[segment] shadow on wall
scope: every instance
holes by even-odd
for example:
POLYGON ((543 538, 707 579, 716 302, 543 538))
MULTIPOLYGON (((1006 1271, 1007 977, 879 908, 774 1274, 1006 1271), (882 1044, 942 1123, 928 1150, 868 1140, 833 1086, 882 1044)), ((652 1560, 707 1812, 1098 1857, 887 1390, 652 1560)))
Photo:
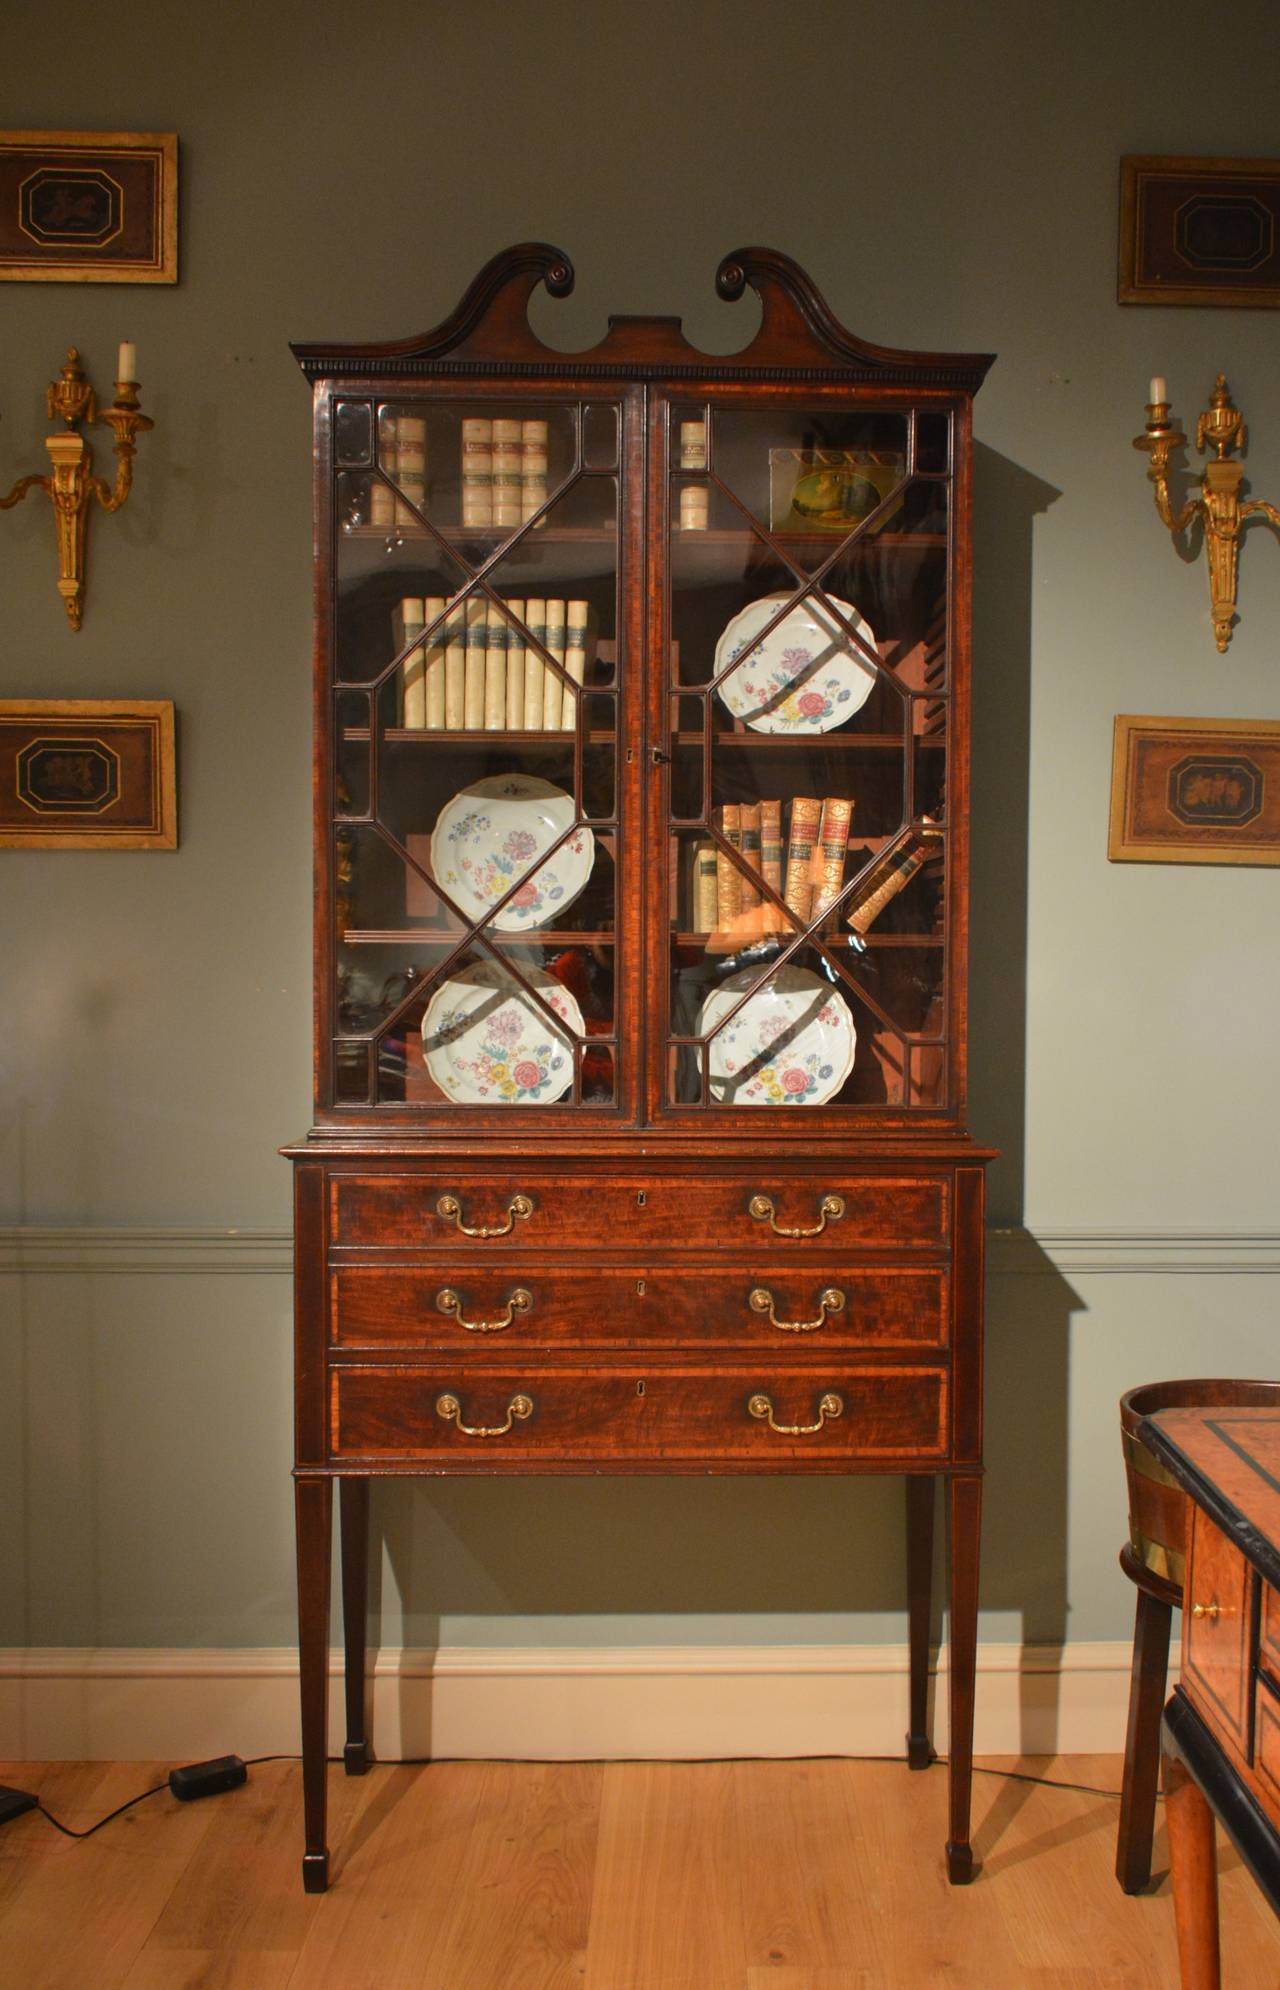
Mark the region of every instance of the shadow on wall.
POLYGON ((1033 554, 1033 523, 1061 492, 994 450, 977 443, 974 452, 973 718, 970 974, 969 1120, 976 1138, 1001 1150, 988 1175, 988 1221, 1003 1225, 1020 1223, 1024 1211, 1027 923, 1033 554))
MULTIPOLYGON (((867 1632, 838 1625, 845 1613, 885 1617, 888 1640, 905 1638, 905 1536, 901 1480, 870 1478, 536 1479, 510 1482, 473 1480, 374 1486, 373 1529, 407 1609, 402 1640, 417 1647, 438 1643, 441 1617, 511 1616, 559 1620, 559 1641, 571 1642, 581 1619, 621 1618, 624 1641, 768 1641, 771 1615, 822 1618, 833 1641, 867 1632)), ((974 721, 970 1123, 977 1138, 1003 1150, 991 1181, 994 1221, 1017 1225, 1022 1209, 1033 521, 1060 493, 1021 467, 981 444, 975 451, 974 721)), ((986 1345, 989 1403, 982 1601, 984 1610, 1017 1613, 1026 1643, 1059 1644, 1066 1632, 1068 1359, 1070 1316, 1082 1303, 1031 1239, 1015 1229, 998 1246, 986 1345)), ((1029 1676, 1023 1723, 1028 1733, 1042 1734, 1056 1677, 1029 1676)), ((370 1603, 375 1639, 382 1612, 381 1577, 375 1573, 370 1603)), ((935 1635, 942 1629, 941 1571, 935 1583, 935 1635)))

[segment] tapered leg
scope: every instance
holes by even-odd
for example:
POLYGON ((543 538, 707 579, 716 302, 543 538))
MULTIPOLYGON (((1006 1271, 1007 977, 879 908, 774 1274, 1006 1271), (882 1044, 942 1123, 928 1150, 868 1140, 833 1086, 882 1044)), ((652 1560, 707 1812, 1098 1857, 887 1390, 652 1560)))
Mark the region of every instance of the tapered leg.
POLYGON ((308 1893, 327 1890, 326 1794, 332 1496, 332 1480, 326 1475, 295 1478, 301 1715, 305 1830, 303 1869, 304 1888, 308 1893))
POLYGON ((347 1775, 362 1775, 367 1771, 370 1758, 366 1716, 366 1638, 369 1514, 369 1479, 343 1477, 340 1481, 340 1528, 345 1664, 346 1739, 343 1762, 347 1775))
POLYGON ((907 1557, 909 1653, 909 1729, 906 1738, 908 1767, 913 1770, 924 1770, 935 1758, 928 1731, 928 1680, 935 1494, 935 1482, 932 1475, 909 1475, 906 1480, 907 1557))
POLYGON ((966 1884, 973 1874, 970 1828, 981 1500, 981 1479, 956 1476, 950 1480, 950 1679, 949 1683, 950 1767, 949 1837, 946 1848, 950 1883, 966 1884))
POLYGON ((1169 1603, 1140 1589, 1137 1594, 1134 1640, 1116 1864, 1117 1877, 1125 1893, 1138 1893, 1149 1883, 1156 1800, 1160 1769, 1160 1725, 1165 1699, 1172 1609, 1169 1603))
POLYGON ((1220 1990, 1217 1874, 1213 1810, 1181 1762, 1166 1752, 1164 1759, 1164 1782, 1174 1904, 1182 1990, 1220 1990))

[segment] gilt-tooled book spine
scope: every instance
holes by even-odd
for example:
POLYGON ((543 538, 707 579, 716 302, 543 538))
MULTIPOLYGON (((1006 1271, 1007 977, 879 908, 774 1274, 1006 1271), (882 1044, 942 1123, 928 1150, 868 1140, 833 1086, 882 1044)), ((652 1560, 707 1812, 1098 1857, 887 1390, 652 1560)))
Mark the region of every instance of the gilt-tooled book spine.
MULTIPOLYGON (((761 805, 757 803, 741 804, 741 847, 744 860, 752 872, 760 875, 762 847, 761 805)), ((740 929, 744 938, 759 937, 764 932, 763 905, 760 893, 751 877, 743 875, 741 883, 740 929)))
POLYGON ((865 934, 891 900, 900 893, 922 867, 925 860, 924 853, 919 850, 900 851, 873 872, 867 893, 848 917, 847 924, 860 935, 865 934))
MULTIPOLYGON (((525 730, 543 731, 547 669, 539 653, 531 645, 526 645, 525 700, 525 730)), ((546 643, 547 602, 542 599, 530 598, 527 602, 526 623, 530 636, 537 642, 546 643)))
POLYGON ((783 901, 805 924, 810 920, 813 889, 811 872, 813 855, 821 816, 821 802, 815 798, 795 797, 791 806, 783 901))
POLYGON ((823 800, 817 841, 812 858, 811 875, 813 886, 810 917, 816 919, 826 912, 842 888, 853 802, 841 797, 828 797, 823 800))
POLYGON ((507 604, 516 622, 508 626, 506 660, 506 725, 508 730, 519 731, 525 728, 526 653, 523 638, 523 626, 526 610, 524 599, 512 599, 507 604))
MULTIPOLYGON (((741 910, 741 873, 725 852, 717 848, 717 928, 726 935, 734 929, 741 910)), ((741 849, 741 807, 737 804, 725 804, 720 811, 720 826, 725 842, 735 849, 741 849)))
MULTIPOLYGON (((445 729, 446 724, 446 660, 443 631, 437 631, 435 637, 428 639, 425 654, 424 682, 425 686, 425 726, 433 730, 445 729)), ((445 612, 446 602, 442 597, 427 597, 424 602, 424 618, 427 625, 434 623, 445 612)))
POLYGON ((521 440, 522 467, 521 488, 521 514, 524 519, 530 518, 546 501, 548 493, 548 424, 546 420, 523 420, 521 440))
POLYGON ((484 418, 463 418, 461 429, 461 522, 464 527, 487 527, 493 524, 492 497, 492 421, 484 418))
POLYGON ((718 911, 717 872, 717 848, 711 839, 700 839, 694 849, 694 885, 692 915, 693 929, 700 933, 711 933, 716 927, 718 911))
MULTIPOLYGON (((548 599, 546 605, 547 626, 545 639, 546 647, 557 663, 564 665, 567 641, 567 606, 564 600, 548 599)), ((543 730, 549 732, 563 729, 563 689, 561 679, 547 667, 544 697, 543 730)))
MULTIPOLYGON (((764 880, 781 899, 783 895, 783 850, 780 800, 764 799, 761 803, 761 872, 764 880)), ((770 902, 766 901, 762 905, 763 930, 767 935, 787 930, 782 912, 770 902)))
POLYGON ((445 630, 445 726, 448 731, 462 731, 465 719, 466 635, 466 620, 463 606, 459 603, 452 608, 445 630))
MULTIPOLYGON (((401 725, 407 729, 421 729, 425 723, 424 654, 420 645, 400 665, 401 703, 401 725)), ((393 612, 393 644, 397 655, 422 634, 424 623, 424 604, 421 598, 403 597, 393 612)))
POLYGON ((487 605, 483 597, 472 595, 466 602, 466 655, 464 729, 470 731, 484 730, 487 635, 487 605))
POLYGON ((494 526, 510 530, 520 523, 522 515, 522 477, 523 467, 522 424, 519 419, 497 418, 492 421, 492 521, 494 526))
POLYGON ((508 624, 502 609, 496 602, 490 602, 487 611, 487 641, 485 659, 484 727, 489 731, 502 731, 506 723, 507 657, 508 624))

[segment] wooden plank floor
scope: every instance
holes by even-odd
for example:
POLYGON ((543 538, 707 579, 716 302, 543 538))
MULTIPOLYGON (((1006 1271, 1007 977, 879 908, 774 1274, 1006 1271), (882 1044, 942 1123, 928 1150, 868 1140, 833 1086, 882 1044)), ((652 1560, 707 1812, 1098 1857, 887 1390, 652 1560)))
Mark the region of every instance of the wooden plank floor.
MULTIPOLYGON (((330 1770, 332 1887, 319 1898, 301 1892, 301 1771, 291 1761, 254 1765, 246 1788, 184 1806, 162 1791, 82 1843, 65 1839, 35 1812, 0 1827, 0 1990, 570 1990, 1069 1990, 1168 1990, 1179 1981, 1163 1826, 1157 1832, 1155 1893, 1126 1899, 1113 1879, 1117 1800, 978 1775, 975 1790, 975 1848, 983 1866, 971 1888, 950 1889, 942 1872, 946 1771, 912 1775, 899 1763, 814 1760, 628 1764, 458 1763, 377 1766, 362 1780, 330 1770)), ((1226 1990, 1280 1990, 1280 1928, 1226 1842, 1219 1845, 1226 1990)), ((166 1773, 167 1765, 0 1764, 0 1780, 38 1793, 55 1815, 81 1828, 166 1773)), ((1016 1766, 1116 1790, 1118 1757, 1071 1757, 1016 1766)))

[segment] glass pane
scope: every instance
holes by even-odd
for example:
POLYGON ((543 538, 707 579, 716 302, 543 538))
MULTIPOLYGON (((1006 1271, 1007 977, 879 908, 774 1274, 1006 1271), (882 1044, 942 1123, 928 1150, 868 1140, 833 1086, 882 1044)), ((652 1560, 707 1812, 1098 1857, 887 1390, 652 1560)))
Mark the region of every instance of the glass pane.
POLYGON ((693 403, 673 406, 670 429, 667 842, 670 943, 668 1102, 686 1106, 945 1106, 946 754, 948 731, 948 416, 796 406, 746 410, 693 403))
POLYGON ((410 399, 376 406, 370 472, 338 472, 335 878, 337 920, 334 1085, 341 1103, 466 1108, 615 1105, 618 1101, 614 941, 619 845, 618 725, 626 659, 619 653, 618 406, 606 403, 440 403, 410 399))

